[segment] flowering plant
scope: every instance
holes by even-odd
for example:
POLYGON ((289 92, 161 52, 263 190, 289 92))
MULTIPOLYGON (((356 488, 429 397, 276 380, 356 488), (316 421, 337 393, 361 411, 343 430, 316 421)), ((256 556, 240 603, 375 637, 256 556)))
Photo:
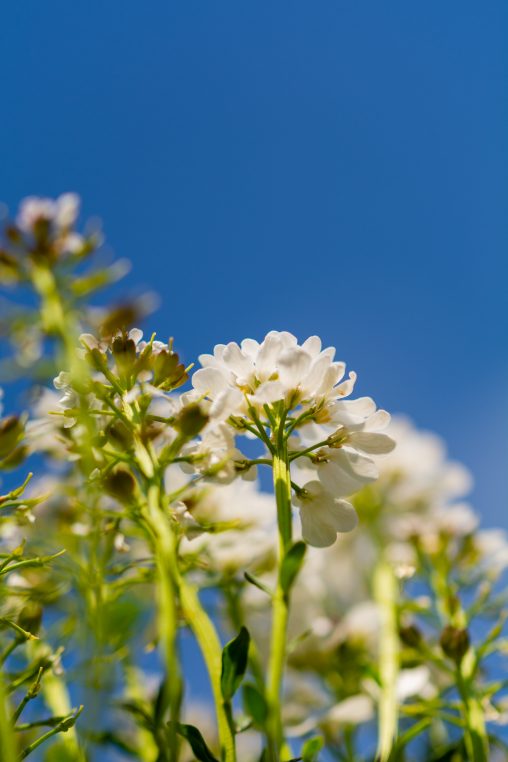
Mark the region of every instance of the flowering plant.
POLYGON ((3 366, 6 380, 23 378, 32 389, 27 412, 0 421, 0 467, 15 474, 1 499, 0 745, 5 762, 32 756, 52 760, 138 759, 144 762, 338 760, 488 759, 502 753, 506 681, 498 673, 507 645, 502 631, 507 611, 500 580, 508 558, 505 533, 478 529, 476 514, 462 501, 470 480, 464 468, 448 462, 440 441, 379 409, 370 397, 352 398, 356 378, 315 335, 300 343, 289 331, 271 331, 263 339, 221 344, 200 357, 198 370, 182 361, 173 344, 131 326, 144 316, 145 301, 91 309, 88 298, 124 274, 124 263, 101 267, 95 254, 102 240, 99 231, 77 232, 78 198, 70 193, 56 199, 25 199, 15 220, 7 224, 0 254, 0 277, 14 297, 2 326, 13 347, 3 366), (188 654, 206 669, 211 700, 197 703, 188 654), (272 493, 259 489, 258 469, 271 473, 272 493))

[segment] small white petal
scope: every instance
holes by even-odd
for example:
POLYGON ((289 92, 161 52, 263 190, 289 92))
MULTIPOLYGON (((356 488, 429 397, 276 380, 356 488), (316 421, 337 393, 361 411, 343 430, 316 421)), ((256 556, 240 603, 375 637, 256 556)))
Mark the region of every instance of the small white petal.
POLYGON ((311 361, 310 356, 300 348, 296 347, 289 350, 285 350, 279 357, 277 363, 280 381, 288 389, 296 389, 302 382, 309 370, 311 361))
POLYGON ((379 433, 358 431, 351 433, 349 437, 348 442, 352 447, 361 451, 372 454, 385 454, 390 452, 394 449, 396 444, 392 438, 385 434, 379 433))
POLYGON ((214 368, 203 368, 195 372, 192 378, 193 388, 213 399, 228 388, 228 382, 224 375, 218 370, 214 368))
POLYGON ((317 336, 310 336, 302 345, 302 349, 308 353, 311 357, 315 357, 320 353, 322 344, 321 339, 317 336))
POLYGON ((258 387, 254 395, 250 398, 259 404, 271 404, 284 398, 285 392, 283 385, 278 381, 266 381, 258 387))

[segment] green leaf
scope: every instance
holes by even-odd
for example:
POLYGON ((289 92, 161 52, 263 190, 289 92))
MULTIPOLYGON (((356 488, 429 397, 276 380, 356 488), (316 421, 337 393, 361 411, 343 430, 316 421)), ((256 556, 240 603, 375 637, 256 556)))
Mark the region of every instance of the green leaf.
POLYGON ((299 541, 292 545, 290 549, 287 552, 282 562, 280 574, 280 581, 283 592, 288 594, 299 572, 302 565, 306 549, 305 542, 299 541))
POLYGON ((315 737, 306 741, 302 748, 301 754, 303 762, 317 762, 318 756, 317 758, 318 753, 323 747, 323 741, 322 737, 315 737))
POLYGON ((176 723, 176 732, 187 740, 195 757, 200 762, 218 762, 217 758, 211 753, 199 730, 194 726, 187 724, 176 723))
POLYGON ((268 715, 268 706, 265 698, 255 686, 249 683, 243 686, 243 703, 245 711, 252 719, 255 725, 261 727, 265 725, 268 715))
POLYGON ((247 572, 244 572, 244 578, 251 584, 267 594, 271 598, 273 598, 273 592, 263 583, 257 578, 253 575, 247 572))
POLYGON ((240 685, 246 670, 248 657, 248 651, 250 640, 250 636, 248 630, 244 627, 242 627, 237 637, 230 641, 223 649, 222 656, 221 691, 225 701, 230 701, 233 696, 240 685))

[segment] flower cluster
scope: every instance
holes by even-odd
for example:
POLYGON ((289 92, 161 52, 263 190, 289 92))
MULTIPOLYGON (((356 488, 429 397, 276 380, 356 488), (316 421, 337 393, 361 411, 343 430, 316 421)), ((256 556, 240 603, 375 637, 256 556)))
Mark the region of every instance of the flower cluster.
POLYGON ((370 456, 390 452, 396 443, 382 431, 390 420, 388 413, 377 409, 372 399, 345 400, 353 391, 356 376, 353 372, 345 379, 345 363, 334 361, 335 348, 323 349, 320 338, 312 336, 300 345, 291 333, 271 331, 260 344, 252 339, 216 346, 213 355, 201 355, 199 359, 203 367, 194 373, 192 380, 194 389, 211 401, 210 411, 225 417, 233 428, 258 437, 270 448, 270 439, 275 442, 277 426, 282 426, 287 442, 288 458, 296 478, 300 477, 301 484, 294 483, 294 503, 300 511, 304 539, 310 544, 320 547, 331 545, 339 532, 348 532, 357 525, 357 516, 351 503, 344 499, 377 478, 377 466, 370 456))

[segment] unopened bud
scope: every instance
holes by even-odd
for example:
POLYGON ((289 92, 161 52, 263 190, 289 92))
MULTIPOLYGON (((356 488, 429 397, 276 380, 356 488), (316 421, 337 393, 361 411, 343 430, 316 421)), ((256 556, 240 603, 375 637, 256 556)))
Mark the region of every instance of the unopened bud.
POLYGON ((420 645, 422 641, 422 635, 420 631, 413 623, 404 627, 401 627, 399 631, 399 635, 402 642, 406 645, 412 648, 417 649, 420 645))
POLYGON ((124 335, 115 337, 112 343, 112 353, 114 358, 120 375, 127 375, 131 372, 136 360, 136 346, 133 340, 124 335))
POLYGON ((180 362, 178 354, 172 351, 162 350, 153 355, 151 359, 151 368, 153 372, 153 385, 167 391, 175 389, 184 384, 188 377, 184 365, 180 362))
POLYGON ((468 631, 463 628, 458 628, 448 624, 443 630, 440 637, 440 643, 443 653, 458 664, 462 661, 470 646, 470 639, 468 631))
POLYGON ((133 438, 132 433, 123 421, 116 420, 107 425, 105 432, 106 436, 114 445, 118 445, 125 449, 129 448, 132 444, 133 438))
POLYGON ((43 610, 41 605, 35 601, 31 601, 26 604, 21 611, 18 617, 18 625, 33 635, 37 635, 42 619, 43 610))
POLYGON ((198 435, 209 420, 208 415, 204 413, 201 407, 197 402, 184 407, 174 421, 175 428, 185 437, 190 439, 198 435))
POLYGON ((10 416, 0 420, 0 459, 11 453, 23 435, 23 426, 18 417, 16 416, 10 416))
POLYGON ((135 477, 125 468, 120 467, 108 474, 104 480, 104 486, 107 492, 121 502, 130 502, 134 496, 136 485, 135 477))

